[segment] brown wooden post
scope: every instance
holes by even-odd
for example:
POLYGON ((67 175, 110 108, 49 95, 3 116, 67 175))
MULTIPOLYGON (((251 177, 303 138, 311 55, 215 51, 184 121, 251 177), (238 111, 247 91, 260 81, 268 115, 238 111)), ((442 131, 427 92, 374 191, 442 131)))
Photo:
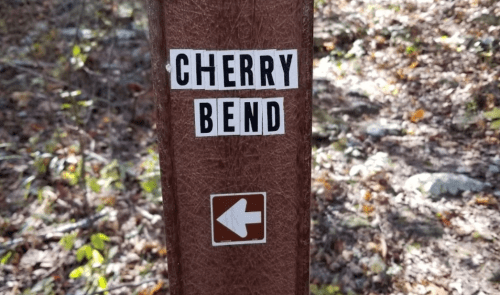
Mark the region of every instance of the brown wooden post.
POLYGON ((148 0, 154 89, 157 102, 158 119, 157 124, 162 182, 170 289, 172 295, 199 294, 309 294, 309 269, 310 187, 312 99, 312 56, 313 0, 148 0))

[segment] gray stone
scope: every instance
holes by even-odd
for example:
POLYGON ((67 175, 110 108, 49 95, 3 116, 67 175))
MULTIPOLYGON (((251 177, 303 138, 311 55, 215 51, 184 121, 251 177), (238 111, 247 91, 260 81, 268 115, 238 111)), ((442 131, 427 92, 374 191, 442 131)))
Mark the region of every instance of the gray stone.
POLYGON ((404 189, 408 191, 419 191, 425 194, 429 194, 434 196, 438 196, 447 194, 456 195, 460 192, 467 191, 479 192, 486 188, 487 184, 463 175, 451 173, 421 173, 411 177, 405 182, 404 189))
POLYGON ((367 134, 374 137, 382 137, 386 135, 386 129, 382 126, 377 123, 372 123, 374 124, 370 124, 366 129, 366 134, 367 134))
POLYGON ((71 39, 75 37, 78 30, 78 37, 86 40, 91 39, 94 37, 94 33, 89 29, 81 29, 77 30, 77 28, 72 28, 65 28, 60 30, 60 35, 68 39, 71 39))
POLYGON ((116 29, 116 37, 120 40, 128 40, 135 39, 137 36, 137 32, 133 30, 122 29, 118 29, 117 31, 116 29))
POLYGON ((346 57, 348 58, 355 57, 359 58, 363 56, 366 52, 363 47, 363 40, 361 39, 357 39, 359 40, 354 41, 352 48, 347 52, 346 57))
POLYGON ((402 267, 396 264, 392 264, 388 269, 386 273, 388 275, 394 276, 400 274, 402 270, 402 267))
POLYGON ((346 261, 351 261, 353 256, 353 252, 352 251, 344 250, 342 252, 342 258, 346 261))
POLYGON ((334 272, 336 272, 340 270, 342 266, 337 262, 333 262, 329 265, 329 269, 334 272))
POLYGON ((390 164, 390 159, 388 154, 384 152, 379 152, 369 157, 363 165, 356 165, 351 168, 349 173, 350 177, 358 175, 365 177, 373 173, 381 171, 388 168, 390 164))
POLYGON ((498 155, 496 155, 492 160, 493 164, 499 166, 500 166, 500 156, 498 155))
POLYGON ((369 269, 374 273, 378 273, 376 274, 383 272, 387 267, 385 263, 381 257, 377 254, 370 259, 369 265, 369 269))
POLYGON ((381 107, 375 104, 369 102, 363 101, 357 100, 359 101, 353 101, 350 106, 346 107, 332 108, 330 111, 331 114, 347 114, 351 116, 358 117, 364 114, 378 114, 381 108, 381 107))
POLYGON ((48 26, 47 22, 46 22, 40 21, 42 22, 39 22, 35 24, 35 28, 37 31, 44 32, 48 30, 48 26))
POLYGON ((360 277, 362 278, 355 279, 356 289, 359 290, 363 290, 364 287, 367 282, 367 278, 365 277, 360 277))
POLYGON ((500 167, 499 167, 495 165, 489 165, 488 170, 490 172, 494 174, 499 173, 500 171, 500 167))
POLYGON ((363 272, 362 268, 357 265, 353 262, 350 262, 347 266, 352 273, 356 276, 362 275, 363 273, 363 272))
POLYGON ((356 158, 360 158, 363 157, 363 153, 360 151, 358 147, 349 146, 344 152, 345 155, 349 155, 356 158))
POLYGON ((386 120, 379 120, 381 121, 372 123, 366 127, 366 134, 371 136, 374 137, 382 137, 388 135, 401 135, 402 133, 402 128, 401 124, 395 123, 391 123, 386 120))
POLYGON ((367 169, 364 165, 355 165, 350 169, 349 174, 352 177, 359 175, 364 176, 364 175, 368 175, 369 173, 367 169))

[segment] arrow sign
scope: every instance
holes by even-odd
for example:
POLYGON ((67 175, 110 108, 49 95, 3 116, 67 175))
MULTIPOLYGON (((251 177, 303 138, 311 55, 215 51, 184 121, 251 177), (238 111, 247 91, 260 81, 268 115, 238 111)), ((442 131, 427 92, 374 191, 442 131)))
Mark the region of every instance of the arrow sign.
POLYGON ((230 208, 221 215, 217 220, 219 222, 242 238, 245 238, 247 235, 246 224, 257 224, 262 222, 262 216, 261 212, 246 212, 247 199, 241 199, 230 208))

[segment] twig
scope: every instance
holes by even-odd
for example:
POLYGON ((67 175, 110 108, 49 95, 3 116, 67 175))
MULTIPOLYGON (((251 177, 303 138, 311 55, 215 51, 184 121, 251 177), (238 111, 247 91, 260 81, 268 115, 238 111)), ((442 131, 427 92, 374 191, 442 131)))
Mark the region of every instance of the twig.
POLYGON ((94 292, 89 294, 89 295, 93 295, 100 294, 107 292, 124 287, 136 287, 141 285, 144 284, 152 282, 157 281, 157 279, 150 279, 148 280, 136 283, 127 283, 111 287, 104 290, 94 292))
MULTIPOLYGON (((113 22, 111 31, 111 35, 115 35, 112 39, 113 41, 107 57, 107 63, 106 76, 107 100, 108 103, 106 113, 106 117, 110 118, 111 114, 111 86, 110 81, 111 61, 112 59, 117 38, 116 33, 116 18, 113 18, 113 22)), ((112 126, 111 122, 107 124, 107 128, 108 136, 112 135, 111 134, 111 130, 112 126)), ((114 148, 113 144, 110 144, 111 154, 112 156, 114 148)), ((112 1, 111 5, 115 5, 114 1, 112 1)))
MULTIPOLYGON (((99 213, 94 215, 75 223, 72 223, 60 226, 51 231, 52 232, 39 234, 37 236, 43 240, 47 240, 52 238, 59 234, 69 232, 79 228, 84 228, 90 226, 94 222, 99 219, 109 214, 109 210, 104 209, 99 213)), ((26 240, 23 238, 16 238, 18 239, 11 240, 0 245, 0 255, 4 253, 8 249, 16 246, 26 240)))
MULTIPOLYGON (((71 89, 78 89, 78 87, 73 86, 63 81, 43 74, 31 69, 8 62, 0 60, 0 64, 20 70, 45 79, 54 83, 64 86, 66 86, 71 89)), ((94 97, 94 99, 101 102, 108 103, 108 101, 109 100, 98 97, 94 97)), ((89 95, 84 89, 80 89, 85 96, 89 97, 89 95)), ((118 104, 116 104, 118 106, 124 105, 128 104, 128 102, 124 103, 125 102, 121 102, 118 104)), ((113 104, 111 105, 115 106, 115 104, 113 104)))
MULTIPOLYGON (((17 65, 9 62, 1 61, 0 62, 1 63, 7 66, 12 67, 17 69, 31 74, 36 76, 44 78, 44 75, 34 70, 27 68, 23 66, 17 65)), ((69 87, 71 86, 67 83, 49 76, 45 78, 54 83, 69 87)))

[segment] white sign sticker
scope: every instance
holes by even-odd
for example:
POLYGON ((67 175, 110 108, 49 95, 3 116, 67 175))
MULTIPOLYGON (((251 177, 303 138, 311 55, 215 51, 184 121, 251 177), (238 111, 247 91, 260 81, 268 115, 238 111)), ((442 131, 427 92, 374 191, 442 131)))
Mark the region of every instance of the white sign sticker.
POLYGON ((195 127, 195 131, 196 137, 202 137, 217 136, 217 125, 218 121, 213 119, 215 117, 217 110, 217 99, 194 99, 195 127))
POLYGON ((261 135, 278 135, 285 134, 285 117, 283 97, 276 98, 242 98, 194 99, 195 129, 196 137, 221 136, 225 136, 238 135, 242 136, 261 135))
POLYGON ((265 127, 263 131, 263 135, 276 135, 285 134, 283 99, 282 96, 278 98, 268 98, 263 101, 263 124, 265 127))
POLYGON ((213 51, 182 49, 170 49, 171 89, 231 90, 250 89, 298 89, 298 55, 296 49, 286 50, 231 50, 213 51))

